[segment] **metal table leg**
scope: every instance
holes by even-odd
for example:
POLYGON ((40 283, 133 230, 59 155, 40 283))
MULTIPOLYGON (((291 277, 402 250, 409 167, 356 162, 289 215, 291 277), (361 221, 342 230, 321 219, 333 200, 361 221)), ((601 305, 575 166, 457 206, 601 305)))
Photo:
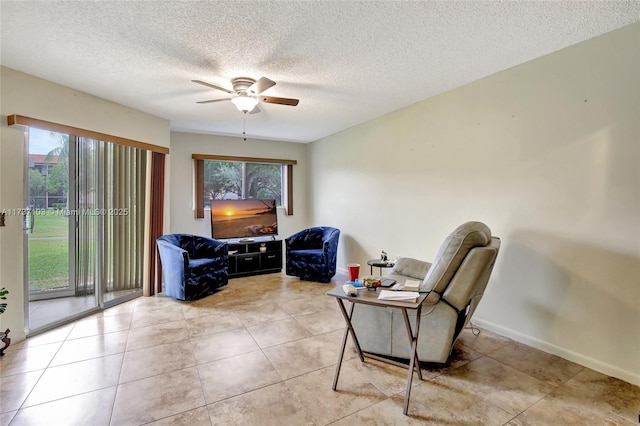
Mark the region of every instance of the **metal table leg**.
POLYGON ((362 362, 365 362, 364 357, 362 352, 354 330, 351 323, 351 319, 353 312, 355 304, 351 302, 349 313, 347 313, 345 306, 341 299, 336 298, 338 304, 345 320, 346 325, 343 337, 339 358, 336 367, 332 389, 335 391, 336 389, 342 362, 348 336, 350 331, 355 345, 360 358, 362 362))
POLYGON ((420 380, 423 380, 420 364, 417 352, 417 345, 420 322, 421 306, 416 309, 416 321, 415 330, 412 331, 407 312, 405 308, 402 309, 403 316, 408 335, 411 345, 411 352, 405 396, 403 408, 403 414, 407 415, 414 369, 417 369, 418 376, 420 380))

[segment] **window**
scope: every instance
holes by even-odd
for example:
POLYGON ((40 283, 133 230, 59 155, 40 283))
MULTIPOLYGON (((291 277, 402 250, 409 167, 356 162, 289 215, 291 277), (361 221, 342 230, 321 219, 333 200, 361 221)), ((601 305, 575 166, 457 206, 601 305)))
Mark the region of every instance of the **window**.
POLYGON ((298 162, 294 160, 284 160, 238 157, 203 155, 195 154, 191 157, 195 160, 196 183, 195 190, 196 218, 204 218, 204 208, 210 208, 211 200, 220 199, 275 199, 278 206, 284 206, 288 215, 293 214, 292 197, 292 166, 298 162))
POLYGON ((211 200, 234 199, 275 199, 278 206, 282 205, 283 198, 282 194, 283 184, 283 165, 258 163, 222 161, 218 160, 204 160, 204 207, 209 209, 211 200))

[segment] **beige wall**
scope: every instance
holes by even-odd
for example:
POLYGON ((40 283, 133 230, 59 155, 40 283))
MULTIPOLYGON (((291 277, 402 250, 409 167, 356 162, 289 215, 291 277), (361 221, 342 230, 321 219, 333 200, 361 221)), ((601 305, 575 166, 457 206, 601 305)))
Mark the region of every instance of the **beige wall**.
POLYGON ((307 145, 280 141, 243 139, 234 137, 171 132, 171 147, 170 164, 173 171, 170 190, 171 198, 170 212, 171 217, 170 226, 171 233, 190 233, 207 236, 211 235, 210 218, 206 210, 204 219, 194 219, 194 191, 192 154, 206 154, 296 160, 297 164, 293 166, 294 190, 293 198, 294 212, 293 216, 287 216, 283 208, 278 208, 279 237, 283 239, 295 232, 306 227, 309 222, 307 203, 308 186, 307 181, 307 145))
POLYGON ((639 126, 640 24, 635 24, 486 78, 311 144, 310 150, 311 207, 314 224, 332 225, 342 229, 339 266, 376 257, 383 248, 390 254, 432 260, 445 236, 464 220, 485 221, 503 244, 488 291, 475 316, 477 322, 502 334, 636 384, 640 384, 640 131, 639 126))
MULTIPOLYGON (((17 114, 167 147, 170 142, 169 122, 165 120, 19 72, 0 66, 0 119, 0 209, 24 208, 24 178, 25 152, 24 133, 21 129, 7 127, 7 115, 17 114)), ((6 287, 9 291, 7 311, 0 316, 0 329, 10 328, 13 341, 24 339, 24 316, 25 294, 23 283, 23 242, 22 217, 7 215, 5 227, 0 227, 0 287, 6 287)))

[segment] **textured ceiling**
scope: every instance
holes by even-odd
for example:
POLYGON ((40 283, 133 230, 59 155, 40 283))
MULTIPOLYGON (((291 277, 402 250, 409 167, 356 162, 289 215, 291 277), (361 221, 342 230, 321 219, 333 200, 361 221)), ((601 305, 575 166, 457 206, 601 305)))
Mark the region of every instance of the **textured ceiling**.
POLYGON ((309 142, 497 72, 640 20, 640 1, 303 1, 214 1, 2 1, 0 11, 1 61, 2 65, 170 120, 172 130, 240 136, 245 125, 249 137, 309 142), (257 79, 264 75, 278 83, 263 94, 301 99, 297 107, 261 103, 261 113, 244 116, 229 102, 199 104, 195 101, 227 97, 226 93, 192 83, 193 78, 231 89, 230 79, 241 75, 257 79))

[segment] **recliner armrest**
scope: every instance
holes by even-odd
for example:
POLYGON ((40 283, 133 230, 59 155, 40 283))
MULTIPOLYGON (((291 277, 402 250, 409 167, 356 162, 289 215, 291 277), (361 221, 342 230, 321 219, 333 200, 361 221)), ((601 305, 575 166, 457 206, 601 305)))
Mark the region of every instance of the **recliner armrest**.
POLYGON ((431 266, 431 263, 412 258, 401 258, 397 260, 392 269, 391 274, 400 275, 421 280, 423 280, 431 266))

